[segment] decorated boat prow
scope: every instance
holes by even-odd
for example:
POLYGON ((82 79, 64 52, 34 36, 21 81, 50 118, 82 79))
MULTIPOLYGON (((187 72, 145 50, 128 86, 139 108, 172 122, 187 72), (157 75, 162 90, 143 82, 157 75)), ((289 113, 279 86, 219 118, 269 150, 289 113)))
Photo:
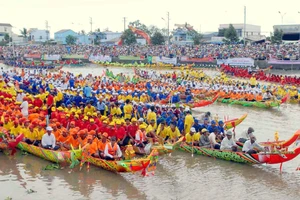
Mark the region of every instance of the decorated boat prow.
POLYGON ((234 128, 245 120, 248 114, 245 114, 239 118, 230 120, 224 122, 224 129, 226 130, 230 130, 228 129, 234 128))
POLYGON ((105 169, 105 170, 117 173, 121 173, 132 172, 132 173, 136 172, 141 171, 144 176, 147 172, 151 172, 155 171, 158 158, 158 153, 156 149, 154 149, 150 154, 150 155, 145 158, 139 158, 128 160, 111 161, 90 156, 86 155, 82 158, 82 162, 86 162, 98 167, 105 169))

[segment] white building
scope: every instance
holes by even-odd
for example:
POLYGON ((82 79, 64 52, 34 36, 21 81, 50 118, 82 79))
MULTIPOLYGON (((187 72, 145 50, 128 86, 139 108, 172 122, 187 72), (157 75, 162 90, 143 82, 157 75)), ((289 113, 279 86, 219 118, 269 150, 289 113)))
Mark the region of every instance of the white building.
POLYGON ((30 29, 29 32, 29 40, 33 42, 45 42, 49 40, 50 38, 50 32, 47 30, 39 30, 35 28, 34 29, 30 29))
POLYGON ((115 40, 120 38, 122 34, 122 32, 117 32, 105 31, 103 32, 104 36, 104 39, 101 39, 100 42, 103 43, 109 42, 111 41, 115 41, 115 40))
MULTIPOLYGON (((245 26, 245 36, 254 36, 261 35, 261 27, 257 25, 253 25, 247 24, 245 26)), ((244 24, 232 24, 234 28, 235 28, 237 33, 240 38, 243 38, 244 36, 244 24)), ((225 29, 229 28, 229 24, 220 24, 219 26, 219 30, 224 29, 225 29)))
POLYGON ((12 25, 7 23, 0 23, 0 41, 4 40, 4 37, 7 33, 10 37, 12 34, 12 25))

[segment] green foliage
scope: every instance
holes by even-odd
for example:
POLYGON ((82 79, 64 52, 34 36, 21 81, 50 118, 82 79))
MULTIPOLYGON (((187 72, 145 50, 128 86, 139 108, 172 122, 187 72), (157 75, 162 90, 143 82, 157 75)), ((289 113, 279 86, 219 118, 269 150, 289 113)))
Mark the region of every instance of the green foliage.
POLYGON ((126 30, 125 30, 121 37, 121 38, 123 41, 125 45, 129 45, 134 44, 137 42, 135 34, 129 29, 128 29, 126 30))
POLYGON ((9 34, 6 33, 4 36, 4 40, 7 42, 9 42, 10 38, 9 34))
POLYGON ((151 41, 153 45, 160 45, 164 44, 165 40, 164 39, 164 35, 163 37, 162 33, 158 32, 155 32, 151 38, 151 41))
POLYGON ((41 169, 46 170, 51 170, 60 169, 60 165, 58 164, 49 164, 41 169))
POLYGON ((225 37, 225 33, 227 29, 223 28, 224 29, 219 29, 218 36, 219 37, 225 37))
POLYGON ((74 45, 76 42, 76 37, 71 35, 68 35, 66 38, 66 43, 69 45, 74 45))
POLYGON ((278 44, 282 42, 283 31, 278 29, 275 29, 274 33, 272 34, 271 35, 271 42, 274 44, 278 44))
POLYGON ((203 35, 199 33, 195 32, 197 33, 194 33, 192 37, 194 44, 194 45, 198 45, 201 44, 203 37, 203 35))
POLYGON ((186 29, 188 30, 187 34, 191 36, 194 43, 194 45, 198 45, 201 44, 203 37, 204 36, 200 33, 199 33, 193 29, 186 29))
POLYGON ((22 37, 27 38, 28 36, 28 32, 26 28, 22 28, 24 29, 20 30, 20 32, 22 36, 22 37))
POLYGON ((223 40, 226 44, 230 44, 239 42, 239 38, 235 29, 232 24, 230 24, 228 30, 227 28, 224 35, 226 39, 223 39, 223 40))
POLYGON ((151 35, 151 34, 147 26, 139 21, 140 20, 135 20, 137 21, 130 22, 129 25, 141 30, 145 32, 150 35, 151 35))

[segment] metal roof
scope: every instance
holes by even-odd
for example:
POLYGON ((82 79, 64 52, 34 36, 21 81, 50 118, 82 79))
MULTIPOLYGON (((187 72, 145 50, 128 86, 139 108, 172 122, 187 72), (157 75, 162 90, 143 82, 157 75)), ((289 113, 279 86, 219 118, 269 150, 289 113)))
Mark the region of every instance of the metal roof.
POLYGON ((12 25, 8 23, 0 23, 0 26, 5 26, 12 27, 12 25))

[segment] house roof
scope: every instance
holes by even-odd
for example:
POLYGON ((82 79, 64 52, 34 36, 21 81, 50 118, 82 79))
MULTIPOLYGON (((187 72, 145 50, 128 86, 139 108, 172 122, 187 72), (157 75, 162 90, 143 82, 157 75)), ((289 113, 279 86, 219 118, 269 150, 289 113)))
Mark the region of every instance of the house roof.
POLYGON ((5 26, 12 27, 12 25, 8 23, 0 23, 0 26, 5 26))
POLYGON ((75 32, 73 30, 69 29, 63 29, 54 33, 63 33, 68 31, 72 31, 75 32))

